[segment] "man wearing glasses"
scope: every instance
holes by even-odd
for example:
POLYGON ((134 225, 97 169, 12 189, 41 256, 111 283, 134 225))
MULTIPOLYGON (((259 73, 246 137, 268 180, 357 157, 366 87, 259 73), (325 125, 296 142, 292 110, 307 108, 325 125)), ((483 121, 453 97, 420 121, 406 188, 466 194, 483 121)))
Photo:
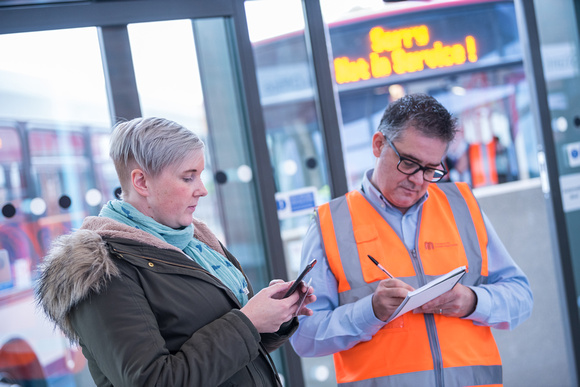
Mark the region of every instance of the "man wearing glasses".
POLYGON ((372 152, 377 159, 375 169, 366 172, 361 188, 319 207, 303 241, 302 266, 315 257, 320 263, 310 274, 318 301, 310 305, 315 315, 300 318, 300 326, 290 341, 298 354, 307 357, 334 354, 337 383, 351 386, 468 386, 502 384, 501 358, 489 327, 511 330, 530 316, 533 303, 532 295, 527 278, 509 255, 486 216, 482 213, 469 187, 463 183, 437 183, 448 173, 442 161, 456 132, 456 121, 440 103, 429 95, 407 95, 389 105, 372 140, 372 152), (453 289, 418 308, 386 323, 408 292, 460 266, 466 266, 468 272, 453 289), (380 271, 369 255, 380 264, 380 271))

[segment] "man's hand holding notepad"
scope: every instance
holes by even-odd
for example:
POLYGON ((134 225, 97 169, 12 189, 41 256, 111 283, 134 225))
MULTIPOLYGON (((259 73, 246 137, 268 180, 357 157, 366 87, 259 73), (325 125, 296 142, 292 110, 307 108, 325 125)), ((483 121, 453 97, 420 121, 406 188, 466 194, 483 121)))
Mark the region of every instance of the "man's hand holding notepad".
POLYGON ((441 276, 419 288, 408 293, 406 297, 403 301, 387 321, 387 323, 409 311, 416 309, 428 302, 445 293, 450 290, 456 285, 466 272, 466 266, 461 266, 444 275, 441 276))

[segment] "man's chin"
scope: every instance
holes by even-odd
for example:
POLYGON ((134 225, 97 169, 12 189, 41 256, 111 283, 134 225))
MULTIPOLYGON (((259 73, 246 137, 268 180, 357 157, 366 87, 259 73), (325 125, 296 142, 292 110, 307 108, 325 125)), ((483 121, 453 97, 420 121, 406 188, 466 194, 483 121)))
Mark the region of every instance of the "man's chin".
POLYGON ((403 209, 407 209, 415 204, 418 200, 418 198, 416 194, 411 195, 410 193, 409 195, 405 195, 397 199, 396 203, 392 203, 398 208, 403 209))

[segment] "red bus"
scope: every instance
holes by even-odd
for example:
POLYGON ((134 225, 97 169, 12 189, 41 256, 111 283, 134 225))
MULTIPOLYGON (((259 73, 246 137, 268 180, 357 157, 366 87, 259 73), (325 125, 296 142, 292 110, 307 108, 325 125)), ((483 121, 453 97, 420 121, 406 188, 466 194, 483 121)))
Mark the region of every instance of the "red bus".
POLYGON ((0 125, 0 199, 2 214, 0 218, 0 353, 0 379, 3 383, 25 385, 34 382, 34 386, 73 385, 87 374, 86 361, 79 349, 71 345, 35 306, 33 289, 38 266, 54 238, 80 226, 85 216, 97 214, 103 201, 113 198, 118 184, 114 169, 106 154, 109 129, 24 122, 13 122, 3 121, 0 125))

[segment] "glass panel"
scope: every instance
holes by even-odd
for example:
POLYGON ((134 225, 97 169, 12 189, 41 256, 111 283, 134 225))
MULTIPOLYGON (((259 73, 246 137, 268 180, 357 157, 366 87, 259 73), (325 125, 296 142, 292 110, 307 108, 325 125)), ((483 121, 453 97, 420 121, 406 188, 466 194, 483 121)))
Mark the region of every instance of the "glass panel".
POLYGON ((484 2, 461 3, 444 5, 437 1, 426 3, 384 4, 368 2, 367 6, 335 8, 333 1, 322 1, 323 12, 328 25, 332 48, 335 79, 338 89, 343 121, 341 136, 349 189, 358 188, 364 172, 375 164, 369 143, 385 108, 389 102, 409 93, 427 93, 439 99, 459 120, 460 132, 451 147, 446 161, 451 173, 447 176, 455 181, 467 181, 473 188, 539 176, 536 155, 536 139, 531 120, 513 4, 484 2), (411 38, 403 38, 407 33, 411 38))
MULTIPOLYGON (((248 134, 241 96, 235 91, 239 89, 236 67, 231 56, 232 49, 227 32, 227 21, 220 17, 196 20, 183 20, 129 25, 129 33, 143 115, 157 115, 174 120, 197 132, 206 144, 206 172, 202 177, 209 192, 194 214, 211 228, 240 262, 250 279, 255 292, 266 286, 270 281, 264 247, 262 228, 259 216, 260 210, 248 145, 248 134)), ((272 356, 281 374, 285 373, 280 352, 276 351, 272 356)))
MULTIPOLYGON (((304 13, 301 0, 269 1, 263 0, 245 2, 249 33, 253 47, 261 102, 263 110, 268 148, 276 185, 276 199, 288 279, 296 278, 299 270, 303 237, 309 224, 314 207, 330 200, 330 189, 318 105, 312 61, 304 31, 304 13)), ((332 386, 336 384, 332 370, 332 357, 302 359, 305 383, 310 386, 332 386)))
MULTIPOLYGON (((359 188, 364 172, 375 165, 371 149, 371 139, 387 103, 408 93, 423 92, 437 97, 458 117, 461 131, 446 160, 453 181, 466 181, 477 187, 538 176, 535 135, 532 124, 513 4, 506 2, 401 2, 320 0, 330 37, 333 68, 343 125, 340 132, 349 189, 359 188), (411 33, 412 39, 402 38, 411 33)), ((301 1, 280 2, 254 1, 245 3, 250 36, 252 40, 269 147, 278 191, 279 215, 289 275, 295 272, 308 215, 288 210, 289 198, 305 193, 314 196, 317 205, 329 200, 315 89, 304 31, 301 1)), ((309 359, 303 362, 305 380, 309 386, 335 384, 331 357, 309 359)))
MULTIPOLYGON (((129 24, 128 28, 139 97, 143 116, 157 116, 175 121, 196 132, 204 142, 208 145, 208 127, 204 107, 204 103, 191 20, 174 20, 176 21, 129 24)), ((206 148, 206 171, 202 176, 209 192, 208 196, 201 199, 202 205, 197 208, 195 216, 207 223, 210 228, 222 241, 227 242, 218 210, 218 199, 215 193, 215 183, 212 173, 213 169, 212 165, 213 155, 206 148)))
POLYGON ((261 220, 261 203, 258 203, 258 191, 257 182, 254 178, 254 167, 248 146, 250 129, 247 125, 245 107, 240 94, 235 92, 240 86, 237 63, 232 55, 234 51, 230 41, 229 19, 204 19, 194 20, 193 25, 204 94, 204 104, 208 122, 208 147, 213 155, 213 164, 212 175, 215 181, 215 194, 218 199, 224 233, 229 246, 238 254, 245 270, 252 280, 253 287, 257 290, 267 286, 271 278, 268 273, 267 266, 272 258, 265 256, 265 252, 261 220))
MULTIPOLYGON (((580 48, 579 41, 578 3, 571 1, 565 1, 549 4, 536 0, 534 3, 540 38, 542 61, 548 96, 548 101, 552 123, 551 132, 553 137, 560 188, 560 193, 564 213, 565 225, 567 232, 577 300, 580 308, 580 239, 577 234, 580 229, 580 114, 577 109, 580 104, 580 72, 578 68, 580 48)), ((570 309, 570 313, 579 313, 570 309)))
POLYGON ((277 192, 278 215, 286 256, 286 263, 289 278, 295 278, 298 273, 302 238, 306 230, 314 206, 328 201, 330 197, 321 130, 319 120, 312 66, 308 51, 304 33, 304 18, 301 0, 291 0, 275 2, 260 0, 245 3, 249 32, 253 45, 260 97, 264 113, 267 139, 277 192))
POLYGON ((446 161, 450 179, 454 181, 465 181, 475 187, 537 177, 539 173, 536 155, 537 140, 529 108, 529 101, 524 73, 521 65, 512 65, 499 69, 446 76, 391 85, 341 92, 340 99, 344 125, 341 132, 348 180, 350 190, 359 187, 364 171, 373 167, 375 159, 371 152, 370 141, 379 123, 386 105, 400 93, 426 93, 435 97, 458 118, 459 132, 455 141, 451 144, 446 161))
POLYGON ((259 219, 254 215, 259 213, 249 154, 246 146, 245 127, 238 94, 232 91, 237 90, 237 81, 232 77, 234 73, 223 18, 194 21, 188 20, 135 24, 128 26, 134 64, 142 111, 145 116, 159 116, 179 122, 197 133, 206 144, 206 171, 202 177, 209 193, 201 202, 194 215, 210 227, 240 261, 256 290, 266 286, 269 281, 259 219), (202 78, 200 71, 211 71, 213 75, 202 78))
POLYGON ((61 30, 3 35, 0 40, 0 51, 2 55, 0 62, 0 118, 15 120, 46 120, 52 122, 72 122, 102 126, 111 126, 106 96, 105 80, 103 72, 96 28, 83 28, 81 29, 61 30))
MULTIPOLYGON (((64 338, 42 314, 36 313, 32 288, 37 266, 54 238, 80 225, 84 216, 97 214, 102 202, 112 198, 116 179, 95 180, 91 166, 94 160, 91 150, 100 145, 92 142, 96 134, 108 139, 108 132, 111 124, 96 28, 78 29, 4 35, 0 36, 0 186, 0 319, 0 364, 6 364, 4 357, 8 353, 18 351, 37 361, 27 376, 53 384, 74 386, 78 381, 85 380, 84 385, 92 385, 84 359, 78 348, 70 346, 64 338)), ((25 376, 16 368, 1 370, 18 383, 27 384, 25 376)))

